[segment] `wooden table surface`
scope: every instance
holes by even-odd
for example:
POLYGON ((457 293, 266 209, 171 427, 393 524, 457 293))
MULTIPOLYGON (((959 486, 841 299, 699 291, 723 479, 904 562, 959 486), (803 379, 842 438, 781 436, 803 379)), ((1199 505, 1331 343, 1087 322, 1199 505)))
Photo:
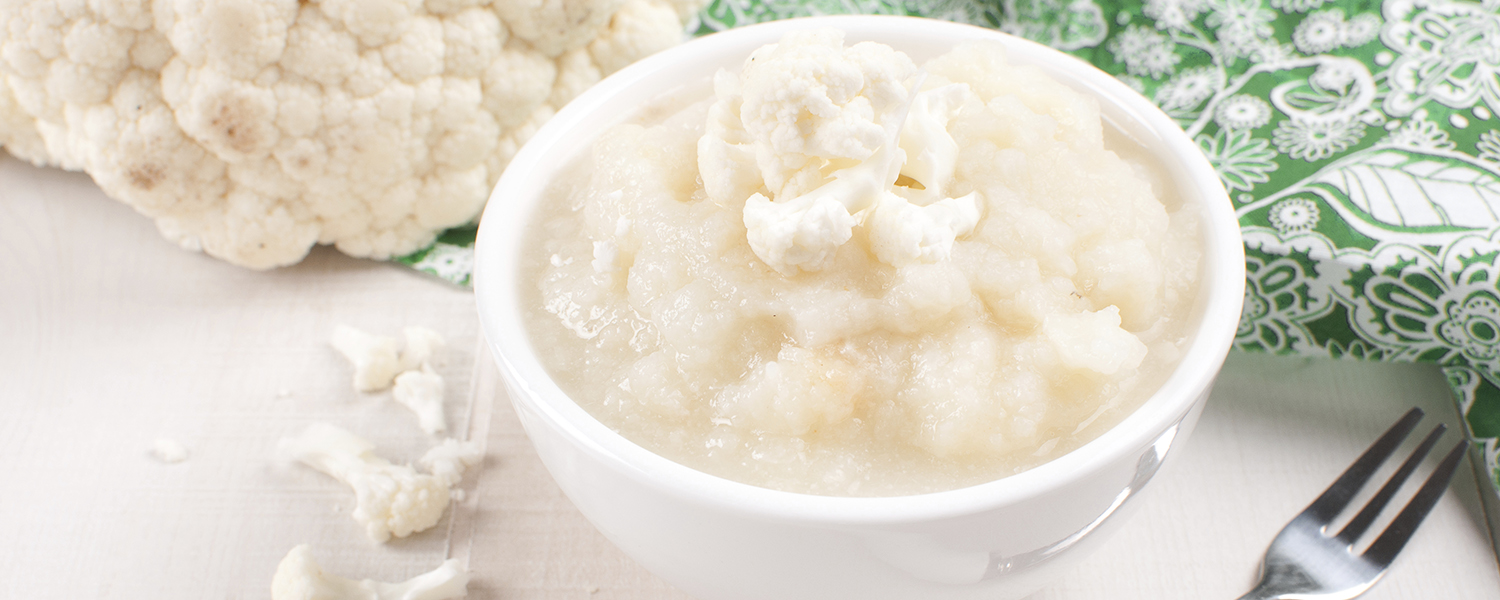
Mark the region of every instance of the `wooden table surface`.
MULTIPOLYGON (((31 167, 0 153, 0 455, 0 598, 266 599, 277 562, 295 544, 308 543, 328 570, 356 578, 404 580, 453 555, 472 569, 471 599, 667 599, 685 597, 634 564, 595 532, 552 483, 521 431, 482 345, 472 293, 394 265, 351 259, 323 247, 298 266, 270 272, 250 272, 163 242, 150 221, 102 195, 85 175, 31 167), (317 421, 333 422, 367 436, 392 460, 413 460, 434 442, 387 393, 362 395, 350 387, 350 369, 326 342, 339 322, 390 335, 411 324, 434 328, 450 342, 438 371, 447 379, 450 428, 485 443, 484 468, 463 483, 467 495, 435 529, 381 546, 368 541, 349 517, 352 494, 322 474, 276 460, 275 441, 317 421), (187 461, 170 465, 151 458, 150 448, 157 438, 177 440, 191 453, 187 461)), ((1236 598, 1252 585, 1261 553, 1275 532, 1406 408, 1418 404, 1439 420, 1457 422, 1444 380, 1431 366, 1324 361, 1234 354, 1225 367, 1196 432, 1143 495, 1134 517, 1081 567, 1035 598, 1096 600, 1236 598)), ((1364 597, 1375 599, 1500 598, 1500 577, 1474 475, 1467 465, 1387 577, 1364 597)))

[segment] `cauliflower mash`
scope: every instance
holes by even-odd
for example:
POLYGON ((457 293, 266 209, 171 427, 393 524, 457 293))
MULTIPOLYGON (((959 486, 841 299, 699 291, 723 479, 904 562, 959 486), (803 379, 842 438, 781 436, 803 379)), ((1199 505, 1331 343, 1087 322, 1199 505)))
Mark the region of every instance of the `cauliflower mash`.
POLYGON ((953 489, 1004 477, 1068 452, 1117 423, 1162 383, 1185 346, 1200 254, 1196 222, 1176 202, 1144 152, 1102 124, 1097 103, 1029 67, 1009 65, 999 43, 966 44, 922 65, 887 46, 866 42, 847 46, 838 30, 795 32, 751 55, 739 72, 722 71, 707 85, 676 91, 626 123, 608 130, 550 190, 553 200, 541 209, 526 266, 536 286, 527 292, 529 335, 556 380, 582 407, 629 439, 672 460, 718 476, 774 489, 828 495, 900 495, 953 489))

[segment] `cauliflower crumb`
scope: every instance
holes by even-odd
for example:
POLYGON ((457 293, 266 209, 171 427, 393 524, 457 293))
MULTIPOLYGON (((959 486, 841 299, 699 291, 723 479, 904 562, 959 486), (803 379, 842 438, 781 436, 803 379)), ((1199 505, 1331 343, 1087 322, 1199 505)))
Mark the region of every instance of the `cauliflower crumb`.
POLYGON ((180 443, 175 440, 162 438, 155 440, 152 445, 151 454, 158 460, 164 463, 171 464, 181 463, 187 460, 189 456, 188 450, 180 443))
POLYGON ((294 547, 279 564, 272 581, 271 600, 449 600, 466 596, 469 576, 457 559, 448 559, 436 569, 400 583, 388 583, 371 580, 353 580, 326 571, 315 561, 309 546, 304 544, 294 547))
POLYGON ((304 463, 350 486, 356 497, 356 505, 351 516, 363 527, 370 538, 377 542, 385 542, 392 536, 403 537, 431 528, 440 520, 450 501, 449 486, 458 479, 445 472, 442 476, 418 473, 411 466, 394 464, 374 454, 374 444, 348 431, 329 424, 317 423, 307 428, 299 437, 281 439, 278 450, 284 458, 304 463))

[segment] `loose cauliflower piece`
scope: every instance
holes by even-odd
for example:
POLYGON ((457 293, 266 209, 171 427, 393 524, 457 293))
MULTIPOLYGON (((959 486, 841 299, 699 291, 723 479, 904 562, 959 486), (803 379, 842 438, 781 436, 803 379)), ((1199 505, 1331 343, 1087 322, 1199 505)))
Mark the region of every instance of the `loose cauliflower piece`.
POLYGON ((417 415, 420 427, 430 435, 437 435, 446 431, 446 418, 443 403, 445 388, 444 379, 425 365, 419 369, 403 372, 395 378, 392 393, 394 399, 417 415))
POLYGON ((501 171, 531 132, 578 92, 624 65, 682 40, 685 19, 703 0, 311 0, 182 0, 174 2, 14 0, 0 3, 0 147, 34 164, 86 171, 106 193, 154 219, 165 238, 247 268, 264 269, 299 262, 313 244, 331 244, 352 256, 382 259, 407 254, 432 243, 437 232, 475 219, 501 171))
POLYGON ((424 327, 407 327, 402 329, 406 344, 400 356, 401 367, 403 371, 419 370, 433 362, 435 357, 446 345, 446 341, 439 333, 424 327))
POLYGON ((353 383, 355 389, 364 392, 378 391, 390 387, 394 378, 403 371, 403 363, 398 352, 398 343, 394 337, 374 335, 346 325, 338 325, 330 339, 330 344, 346 358, 354 366, 353 383))
POLYGON ((450 501, 449 485, 457 480, 416 472, 411 466, 394 464, 375 454, 373 444, 346 430, 328 424, 319 423, 311 426, 298 437, 282 439, 278 449, 284 458, 304 463, 350 486, 356 496, 356 505, 352 515, 374 542, 385 542, 392 536, 403 537, 432 528, 442 516, 450 501))
POLYGON ((419 459, 419 463, 435 477, 450 487, 457 485, 466 470, 481 463, 483 458, 483 449, 476 441, 463 441, 447 438, 440 444, 430 449, 419 459))
POLYGON ((446 431, 446 418, 444 408, 445 383, 441 375, 435 372, 431 364, 445 345, 445 339, 435 331, 422 327, 409 327, 402 329, 406 345, 399 350, 395 337, 374 335, 346 325, 339 325, 330 340, 331 344, 348 359, 355 369, 353 379, 355 388, 365 393, 392 388, 393 398, 416 414, 423 430, 429 434, 436 435, 446 431))
POLYGON ((430 435, 437 435, 446 431, 446 417, 444 407, 445 383, 443 377, 433 370, 431 363, 445 345, 445 339, 435 331, 422 327, 408 327, 403 329, 406 344, 400 356, 401 364, 404 371, 394 378, 393 398, 418 416, 420 427, 430 435))
POLYGON ((335 329, 330 339, 330 344, 348 359, 355 368, 355 387, 361 391, 376 391, 390 387, 393 377, 407 371, 420 370, 434 362, 434 358, 446 345, 445 339, 435 331, 424 327, 407 327, 403 329, 405 348, 398 347, 397 338, 372 334, 341 323, 335 329))
POLYGON ((309 547, 305 544, 294 547, 281 561, 273 578, 271 589, 271 600, 449 600, 466 596, 469 576, 456 559, 449 559, 436 569, 401 583, 388 583, 365 579, 356 581, 326 571, 316 563, 309 547))

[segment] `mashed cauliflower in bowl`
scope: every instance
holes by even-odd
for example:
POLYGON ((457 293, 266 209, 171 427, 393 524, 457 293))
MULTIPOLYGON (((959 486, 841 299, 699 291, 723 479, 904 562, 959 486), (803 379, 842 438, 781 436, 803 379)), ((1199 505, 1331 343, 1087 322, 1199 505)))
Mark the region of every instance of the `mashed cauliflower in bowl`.
POLYGON ((939 22, 885 17, 838 17, 770 24, 710 36, 627 69, 576 101, 538 134, 501 180, 481 230, 476 285, 482 321, 527 432, 563 490, 606 535, 656 574, 703 598, 1020 597, 1069 564, 1114 523, 1192 424, 1237 322, 1243 274, 1237 226, 1213 171, 1172 122, 1124 86, 1073 58, 991 31, 939 22))

